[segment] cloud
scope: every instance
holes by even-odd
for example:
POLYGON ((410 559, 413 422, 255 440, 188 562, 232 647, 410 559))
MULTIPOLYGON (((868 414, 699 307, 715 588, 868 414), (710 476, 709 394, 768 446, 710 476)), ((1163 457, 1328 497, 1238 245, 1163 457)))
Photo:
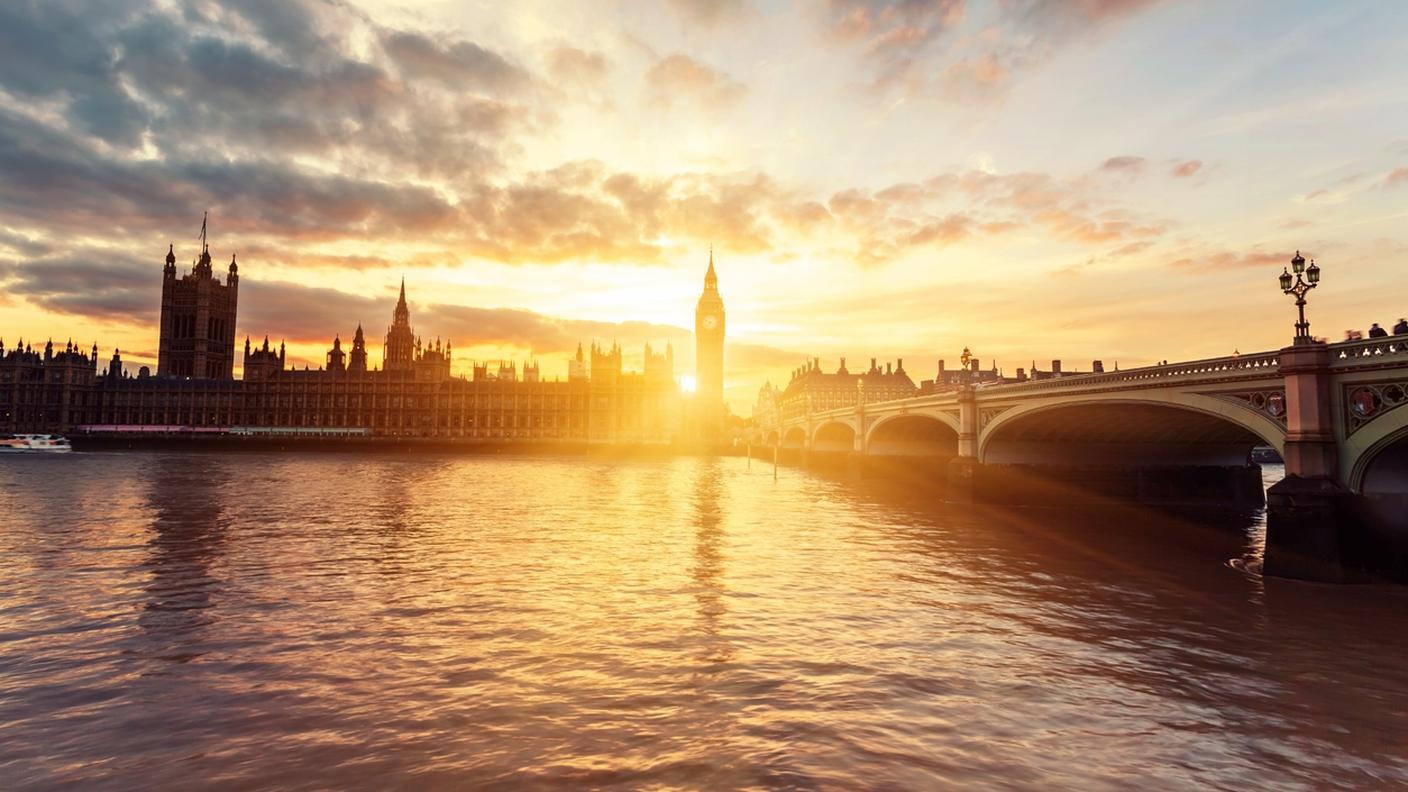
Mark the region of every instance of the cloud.
POLYGON ((1004 0, 988 4, 969 4, 961 0, 829 0, 822 8, 822 24, 831 39, 857 50, 870 74, 865 88, 887 98, 896 92, 908 97, 935 97, 954 102, 991 101, 1002 97, 1018 75, 1047 62, 1058 51, 1100 32, 1115 21, 1154 5, 1157 0, 1076 0, 1053 2, 1046 0, 1004 0))
POLYGON ((65 253, 20 261, 0 261, 0 275, 4 275, 5 291, 42 308, 56 313, 94 318, 125 325, 150 326, 157 322, 160 307, 161 263, 141 260, 130 255, 101 249, 84 248, 65 253))
POLYGON ((1187 160, 1176 163, 1173 167, 1170 172, 1174 178, 1186 178, 1192 176, 1197 173, 1202 169, 1203 163, 1199 160, 1187 160))
POLYGON ((963 58, 949 65, 943 72, 942 81, 952 94, 978 98, 987 97, 1004 89, 1011 76, 1011 71, 1000 60, 996 53, 987 52, 976 56, 963 58))
POLYGON ((534 123, 535 81, 525 70, 475 42, 377 26, 347 5, 319 2, 207 2, 174 7, 151 0, 124 0, 84 7, 81 15, 60 3, 6 4, 0 10, 6 65, 0 72, 0 94, 53 104, 61 117, 60 131, 86 142, 94 140, 156 159, 208 157, 213 150, 228 158, 317 157, 365 174, 453 177, 497 169, 510 135, 534 123))
POLYGON ((665 107, 670 107, 682 102, 688 102, 702 110, 717 110, 730 107, 740 101, 746 92, 746 87, 722 72, 682 54, 674 54, 657 61, 647 72, 645 78, 648 99, 654 104, 665 107))
POLYGON ((611 70, 611 63, 605 55, 599 52, 591 52, 569 46, 556 46, 547 54, 548 73, 556 84, 570 84, 579 89, 595 89, 606 79, 611 70))
POLYGON ((8 248, 29 257, 42 256, 52 251, 52 247, 47 243, 36 240, 26 235, 7 228, 0 227, 0 247, 8 248))
POLYGON ((256 338, 269 337, 294 343, 331 342, 335 334, 349 339, 360 322, 370 340, 380 337, 379 329, 388 324, 395 301, 394 295, 382 299, 345 293, 339 290, 243 277, 240 286, 238 333, 256 338))
MULTIPOLYGON (((965 241, 980 234, 990 236, 1033 227, 1046 231, 1051 237, 1087 244, 1149 240, 1164 235, 1168 225, 1161 220, 1139 217, 1117 207, 1089 179, 1060 179, 1042 172, 993 173, 971 170, 941 173, 921 182, 900 183, 873 193, 852 189, 833 194, 829 206, 831 215, 859 241, 852 255, 865 266, 883 263, 904 254, 908 249, 920 246, 945 246, 965 241)), ((1112 159, 1111 171, 1124 172, 1144 167, 1142 158, 1128 157, 1112 159)))
POLYGON ((762 252, 771 248, 774 236, 769 219, 785 196, 770 180, 755 174, 687 174, 650 178, 610 171, 598 162, 570 163, 551 170, 528 174, 516 183, 502 187, 482 186, 465 204, 470 236, 461 243, 473 254, 505 261, 553 261, 594 259, 653 264, 662 257, 661 236, 704 244, 713 241, 737 253, 762 252))
POLYGON ((154 234, 190 224, 196 207, 215 209, 228 232, 275 232, 286 238, 322 239, 373 234, 419 233, 453 226, 459 212, 432 188, 315 173, 266 161, 132 160, 102 157, 78 142, 0 110, 0 209, 7 217, 58 232, 80 227, 113 228, 154 234))
POLYGON ((753 7, 748 0, 668 0, 668 5, 677 13, 687 21, 707 25, 713 25, 723 21, 739 18, 753 7))
POLYGON ((523 87, 530 79, 522 69, 510 63, 502 56, 471 41, 463 40, 438 40, 424 34, 406 31, 386 31, 381 38, 381 45, 403 73, 415 78, 432 79, 455 89, 485 89, 493 91, 512 91, 523 87))
POLYGON ((1103 171, 1115 173, 1135 174, 1142 173, 1147 163, 1146 158, 1135 156, 1116 156, 1105 160, 1100 167, 1103 171))
MULTIPOLYGON (((1201 251, 1194 255, 1187 255, 1176 259, 1171 263, 1176 267, 1215 270, 1227 270, 1264 268, 1269 271, 1289 263, 1292 253, 1267 252, 1254 248, 1250 250, 1225 250, 1201 251)), ((1310 253, 1303 253, 1307 258, 1311 258, 1310 253)))
MULTIPOLYGON (((463 36, 380 25, 349 5, 318 2, 205 2, 176 8, 153 0, 119 0, 78 21, 62 4, 6 5, 0 16, 20 37, 0 74, 0 95, 42 99, 53 113, 0 101, 0 212, 16 232, 0 236, 0 250, 49 259, 64 254, 75 229, 96 229, 116 247, 141 250, 192 230, 197 212, 210 208, 217 246, 236 238, 242 255, 283 266, 358 269, 451 265, 476 258, 508 263, 611 262, 658 264, 680 247, 715 243, 734 252, 788 256, 843 254, 864 266, 1030 226, 1074 242, 1129 242, 1160 233, 1158 221, 1120 213, 1111 200, 1078 183, 1042 173, 949 172, 875 191, 834 189, 829 197, 779 183, 761 172, 638 174, 583 160, 536 171, 506 173, 518 133, 546 120, 565 89, 603 97, 613 64, 604 55, 561 41, 543 50, 541 77, 514 59, 463 36)), ((939 41, 963 18, 963 3, 931 0, 833 0, 820 9, 832 34, 875 65, 910 57, 939 41)), ((749 90, 732 77, 683 53, 653 59, 645 76, 647 98, 658 105, 717 108, 737 103, 749 90)), ((1012 66, 994 51, 978 50, 953 61, 953 78, 981 86, 1003 83, 1012 66)), ((746 11, 747 3, 682 3, 683 13, 710 15, 746 11)), ((1119 10, 1081 6, 1093 18, 1119 10)))
POLYGON ((869 54, 884 59, 891 59, 911 54, 943 33, 954 28, 962 21, 965 7, 963 0, 829 0, 825 6, 827 23, 832 33, 842 39, 861 43, 869 54))
POLYGON ((1408 184, 1408 166, 1396 169, 1387 175, 1384 181, 1385 187, 1393 187, 1408 184))
POLYGON ((927 81, 926 68, 921 57, 963 20, 965 5, 963 0, 828 0, 821 8, 822 25, 831 39, 856 50, 871 71, 870 88, 885 91, 898 88, 917 93, 927 81))

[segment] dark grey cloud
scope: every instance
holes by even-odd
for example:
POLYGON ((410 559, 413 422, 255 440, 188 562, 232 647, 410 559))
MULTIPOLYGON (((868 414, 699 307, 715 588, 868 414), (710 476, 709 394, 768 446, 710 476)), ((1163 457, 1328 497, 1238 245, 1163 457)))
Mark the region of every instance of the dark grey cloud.
POLYGON ((8 248, 25 256, 32 257, 42 256, 52 251, 52 246, 47 243, 36 240, 28 236, 0 226, 0 247, 8 248))
POLYGON ((389 300, 351 294, 333 289, 305 286, 289 283, 242 278, 240 293, 238 332, 243 335, 261 339, 265 336, 297 342, 331 341, 336 334, 349 339, 360 322, 369 340, 378 339, 395 305, 394 296, 389 300))
POLYGON ((91 4, 17 0, 0 6, 0 86, 23 100, 69 100, 69 117, 74 126, 108 143, 123 146, 136 145, 148 119, 146 111, 121 86, 120 50, 110 41, 115 32, 136 13, 141 4, 128 0, 91 4))
POLYGON ((345 4, 308 0, 248 0, 187 4, 179 13, 153 0, 117 0, 101 3, 25 2, 0 5, 0 89, 23 99, 41 99, 59 107, 70 130, 125 149, 152 146, 160 157, 254 156, 269 157, 305 154, 356 159, 360 170, 447 176, 498 168, 498 151, 517 124, 529 124, 532 76, 502 56, 474 42, 381 28, 345 4), (352 36, 358 30, 383 42, 381 50, 353 47, 352 36))
POLYGON ((130 255, 105 250, 84 249, 63 254, 20 261, 12 260, 0 262, 0 280, 5 291, 53 312, 88 317, 121 324, 149 326, 156 323, 159 315, 161 288, 161 261, 144 262, 130 255))
POLYGON ((431 188, 306 172, 272 161, 192 160, 129 160, 105 157, 71 138, 24 118, 0 110, 0 210, 11 222, 24 221, 31 227, 106 232, 165 232, 190 225, 197 210, 212 208, 229 231, 276 232, 285 237, 312 239, 373 234, 426 232, 455 224, 458 210, 431 188))
POLYGON ((470 41, 460 40, 438 40, 424 34, 407 31, 386 31, 381 40, 382 46, 404 74, 419 78, 436 80, 456 89, 473 88, 496 90, 514 90, 523 86, 530 80, 523 70, 500 55, 470 41))

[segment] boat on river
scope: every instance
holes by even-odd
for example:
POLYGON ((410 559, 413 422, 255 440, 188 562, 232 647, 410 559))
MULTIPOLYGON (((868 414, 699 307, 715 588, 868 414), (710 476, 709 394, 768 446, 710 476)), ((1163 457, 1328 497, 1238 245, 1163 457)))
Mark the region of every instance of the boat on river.
POLYGON ((0 454, 11 453, 63 453, 72 451, 70 443, 67 439, 59 435, 41 434, 0 434, 0 454))

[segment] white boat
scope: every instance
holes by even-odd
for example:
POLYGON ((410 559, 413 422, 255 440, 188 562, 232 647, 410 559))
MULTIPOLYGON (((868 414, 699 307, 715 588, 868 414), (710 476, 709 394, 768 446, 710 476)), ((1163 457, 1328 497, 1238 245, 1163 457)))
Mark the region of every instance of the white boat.
POLYGON ((7 453, 57 453, 70 452, 72 449, 69 441, 62 436, 45 434, 22 434, 6 435, 0 434, 0 454, 7 453))

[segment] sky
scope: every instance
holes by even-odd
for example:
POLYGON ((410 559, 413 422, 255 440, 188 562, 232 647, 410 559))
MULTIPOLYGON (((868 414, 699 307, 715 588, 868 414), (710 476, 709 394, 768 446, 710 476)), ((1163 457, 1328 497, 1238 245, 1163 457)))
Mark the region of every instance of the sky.
POLYGON ((1132 365, 1279 348, 1290 341, 1295 314, 1275 280, 1297 249, 1321 264, 1324 282, 1310 297, 1312 332, 1332 338, 1408 315, 1408 46, 1408 5, 1389 2, 1158 2, 1154 0, 560 0, 386 2, 298 0, 13 0, 0 4, 0 339, 120 347, 129 365, 155 362, 162 262, 171 243, 183 271, 195 260, 203 211, 218 274, 239 255, 239 338, 285 340, 296 364, 318 366, 334 336, 365 327, 375 365, 403 276, 417 332, 454 342, 458 374, 478 360, 539 360, 546 376, 562 376, 578 342, 622 343, 628 368, 639 367, 643 344, 673 344, 679 374, 693 373, 693 310, 712 245, 727 316, 726 400, 745 416, 764 381, 782 384, 803 361, 901 359, 917 382, 968 346, 986 367, 1132 365))

